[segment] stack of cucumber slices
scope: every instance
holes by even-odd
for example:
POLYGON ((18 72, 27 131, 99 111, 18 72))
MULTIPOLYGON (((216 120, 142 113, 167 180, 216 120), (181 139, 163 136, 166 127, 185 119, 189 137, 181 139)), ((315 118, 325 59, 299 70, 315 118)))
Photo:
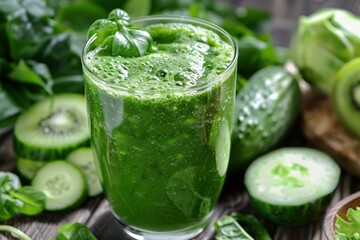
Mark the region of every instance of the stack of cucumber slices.
POLYGON ((75 208, 84 202, 87 196, 96 196, 102 192, 100 184, 95 171, 94 161, 91 149, 89 146, 90 133, 89 132, 85 98, 81 94, 66 93, 52 96, 35 104, 20 116, 17 120, 14 127, 14 147, 17 157, 17 171, 22 178, 29 182, 35 187, 44 192, 47 198, 45 208, 52 211, 65 210, 69 210, 75 208))

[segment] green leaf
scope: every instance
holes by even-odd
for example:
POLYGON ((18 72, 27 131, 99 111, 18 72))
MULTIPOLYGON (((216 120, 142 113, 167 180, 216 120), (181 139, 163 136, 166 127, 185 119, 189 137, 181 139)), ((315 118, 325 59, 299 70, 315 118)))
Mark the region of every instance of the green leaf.
POLYGON ((55 236, 52 240, 85 240, 83 239, 90 240, 96 240, 96 238, 88 228, 86 225, 80 223, 72 222, 74 223, 69 223, 61 226, 58 229, 59 234, 55 236))
POLYGON ((2 193, 0 193, 0 221, 6 221, 12 218, 13 214, 9 213, 5 207, 4 206, 3 201, 4 201, 3 199, 5 195, 2 193))
POLYGON ((40 86, 44 86, 44 83, 40 77, 21 59, 19 62, 12 70, 8 75, 8 77, 14 81, 20 82, 23 83, 32 84, 40 86))
POLYGON ((107 13, 101 6, 102 5, 97 5, 88 1, 72 1, 74 2, 69 2, 60 6, 57 12, 56 19, 57 21, 62 23, 72 31, 85 33, 86 37, 86 32, 91 24, 96 20, 102 18, 106 17, 107 13))
POLYGON ((23 206, 23 202, 6 194, 2 194, 0 201, 3 206, 6 210, 6 211, 12 215, 14 215, 18 213, 19 211, 23 206))
POLYGON ((260 32, 263 30, 264 26, 270 19, 270 14, 266 11, 261 9, 250 7, 241 7, 236 10, 236 20, 243 24, 250 29, 255 32, 260 32))
POLYGON ((88 33, 88 39, 89 39, 96 34, 96 39, 93 43, 93 48, 100 47, 100 51, 99 54, 128 57, 137 57, 142 56, 151 49, 152 43, 152 39, 149 33, 136 26, 130 24, 130 16, 124 11, 120 9, 115 9, 109 13, 108 19, 101 19, 94 22, 90 27, 88 33))
POLYGON ((11 191, 15 191, 21 187, 21 183, 19 177, 13 173, 4 171, 0 171, 0 193, 7 193, 11 191))
POLYGON ((255 72, 269 65, 277 65, 278 61, 277 53, 275 48, 272 44, 267 41, 262 40, 257 38, 253 36, 246 36, 237 40, 239 49, 238 66, 238 72, 246 78, 250 78, 255 72))
POLYGON ((10 49, 10 53, 11 57, 15 60, 19 60, 22 58, 29 58, 34 56, 40 51, 47 41, 51 38, 54 33, 54 22, 49 18, 40 18, 32 16, 25 10, 27 9, 22 8, 12 13, 7 16, 6 30, 8 38, 10 49))
POLYGON ((132 0, 125 2, 125 3, 123 7, 124 11, 126 11, 129 15, 133 17, 133 18, 138 17, 149 15, 151 8, 151 0, 132 0))
POLYGON ((242 214, 238 212, 233 212, 231 215, 243 228, 247 233, 255 239, 258 240, 271 240, 271 238, 267 230, 263 225, 255 216, 247 214, 242 214))
POLYGON ((0 128, 5 127, 9 125, 14 121, 16 117, 22 110, 12 99, 9 95, 2 87, 1 82, 0 85, 0 128))
POLYGON ((216 240, 254 240, 243 228, 233 217, 229 216, 223 216, 221 219, 215 222, 214 226, 217 233, 216 238, 216 240))
POLYGON ((29 186, 26 186, 19 189, 15 192, 11 192, 10 195, 15 198, 23 202, 23 206, 19 210, 20 213, 31 216, 40 214, 45 208, 45 204, 46 198, 45 194, 33 187, 29 186))
POLYGON ((347 220, 346 220, 342 218, 338 215, 336 215, 335 229, 335 233, 334 234, 337 240, 351 240, 360 239, 360 206, 355 209, 349 208, 346 214, 347 220))
POLYGON ((69 92, 73 92, 84 93, 84 81, 83 76, 79 74, 80 75, 74 75, 62 76, 54 79, 54 84, 52 88, 54 92, 54 93, 69 92))

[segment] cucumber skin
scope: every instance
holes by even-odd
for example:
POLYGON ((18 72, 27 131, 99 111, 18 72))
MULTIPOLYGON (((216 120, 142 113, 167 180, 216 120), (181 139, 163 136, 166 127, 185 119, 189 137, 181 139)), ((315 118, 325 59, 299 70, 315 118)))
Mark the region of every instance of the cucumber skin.
POLYGON ((19 158, 30 159, 34 160, 47 161, 59 159, 65 159, 68 155, 71 152, 81 147, 85 147, 90 146, 90 139, 88 138, 84 139, 83 141, 76 144, 59 147, 55 149, 56 148, 46 148, 37 146, 29 145, 26 144, 20 141, 14 135, 14 139, 13 143, 14 145, 14 150, 19 158))
POLYGON ((326 195, 312 202, 297 206, 285 206, 277 205, 266 203, 254 197, 249 194, 250 203, 257 213, 266 219, 280 226, 287 227, 297 227, 307 225, 317 220, 322 216, 326 209, 330 201, 336 190, 336 188, 333 192, 326 195))
POLYGON ((269 66, 259 71, 249 79, 248 83, 236 97, 234 121, 234 126, 232 134, 232 143, 230 156, 229 171, 243 170, 257 157, 271 149, 282 140, 287 132, 294 124, 299 114, 301 103, 301 92, 297 81, 293 76, 280 66, 269 66), (255 99, 257 104, 253 104, 255 99), (243 120, 238 119, 242 116, 243 120))

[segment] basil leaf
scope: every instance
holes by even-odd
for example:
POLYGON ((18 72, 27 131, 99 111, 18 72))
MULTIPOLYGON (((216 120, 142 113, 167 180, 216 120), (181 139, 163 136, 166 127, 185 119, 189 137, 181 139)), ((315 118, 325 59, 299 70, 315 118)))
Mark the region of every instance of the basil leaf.
POLYGON ((45 204, 46 198, 45 194, 33 187, 29 186, 26 186, 19 189, 15 192, 11 192, 10 195, 18 200, 23 202, 23 205, 19 210, 20 213, 31 216, 39 214, 45 209, 45 204))
POLYGON ((10 172, 0 172, 0 193, 7 193, 11 191, 14 191, 20 188, 21 187, 21 183, 19 177, 16 175, 10 172))
POLYGON ((5 201, 5 200, 7 196, 6 194, 0 193, 0 221, 6 221, 10 219, 14 215, 10 213, 9 212, 5 207, 4 205, 5 201))
POLYGON ((23 202, 6 194, 3 194, 1 200, 0 200, 3 206, 7 211, 9 213, 12 215, 14 215, 18 213, 19 211, 23 206, 24 205, 23 202))
POLYGON ((120 9, 115 9, 109 13, 108 19, 101 19, 94 22, 89 29, 88 34, 88 39, 95 35, 97 36, 93 43, 93 48, 100 47, 100 51, 99 54, 116 56, 131 57, 137 57, 145 55, 152 47, 153 40, 148 32, 130 23, 130 16, 124 11, 120 9))
POLYGON ((70 223, 63 225, 58 228, 58 232, 60 232, 51 240, 84 240, 82 239, 91 240, 97 240, 96 238, 88 228, 86 225, 79 223, 73 222, 75 223, 70 223))

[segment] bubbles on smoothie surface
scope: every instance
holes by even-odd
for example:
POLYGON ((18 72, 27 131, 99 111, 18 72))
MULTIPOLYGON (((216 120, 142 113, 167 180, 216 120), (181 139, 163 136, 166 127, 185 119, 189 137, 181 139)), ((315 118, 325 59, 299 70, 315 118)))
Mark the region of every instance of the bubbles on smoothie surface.
POLYGON ((211 31, 206 29, 188 24, 176 23, 169 24, 158 24, 149 26, 147 30, 154 40, 153 44, 156 50, 143 56, 126 58, 121 56, 97 56, 96 49, 92 52, 89 52, 86 59, 88 65, 93 73, 108 83, 128 88, 143 90, 158 90, 187 88, 206 83, 208 80, 221 74, 230 65, 233 55, 231 47, 221 39, 218 35, 211 31))

